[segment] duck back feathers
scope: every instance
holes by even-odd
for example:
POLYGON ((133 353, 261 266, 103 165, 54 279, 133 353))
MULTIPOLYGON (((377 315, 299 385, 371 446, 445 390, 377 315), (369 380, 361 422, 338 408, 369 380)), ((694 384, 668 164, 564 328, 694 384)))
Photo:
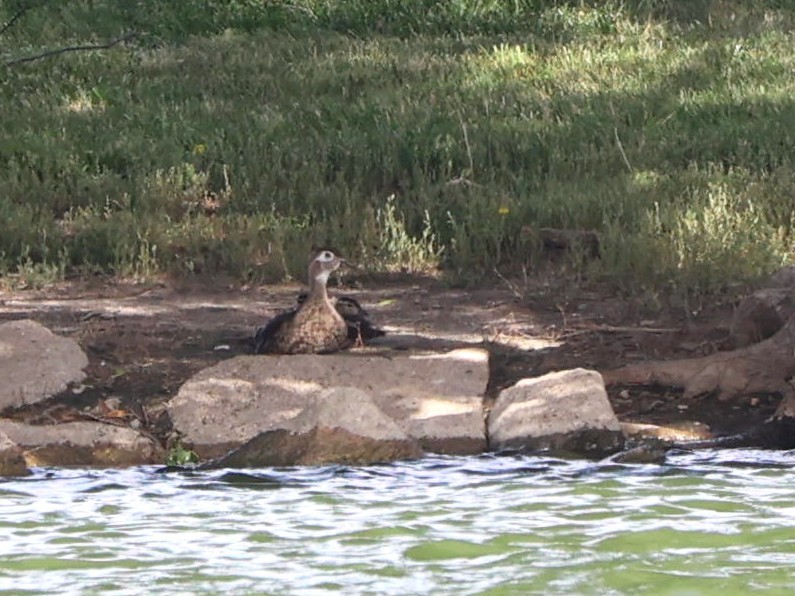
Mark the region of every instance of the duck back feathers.
MULTIPOLYGON (((334 305, 337 311, 344 319, 348 327, 348 336, 351 341, 361 344, 365 341, 378 337, 384 336, 387 332, 375 326, 371 319, 368 311, 355 299, 349 296, 342 295, 336 298, 334 305)), ((298 295, 296 302, 299 306, 305 302, 309 293, 303 292, 298 295)))
POLYGON ((346 318, 344 313, 350 311, 349 315, 354 315, 361 311, 366 319, 366 312, 354 299, 348 299, 343 311, 329 300, 326 285, 329 275, 339 267, 344 261, 329 250, 320 250, 310 262, 309 269, 310 291, 299 298, 297 307, 278 314, 263 327, 258 329, 255 336, 255 353, 282 353, 287 354, 335 352, 349 347, 355 342, 361 342, 365 333, 375 333, 372 337, 383 334, 382 330, 366 330, 361 321, 357 321, 355 316, 346 318))

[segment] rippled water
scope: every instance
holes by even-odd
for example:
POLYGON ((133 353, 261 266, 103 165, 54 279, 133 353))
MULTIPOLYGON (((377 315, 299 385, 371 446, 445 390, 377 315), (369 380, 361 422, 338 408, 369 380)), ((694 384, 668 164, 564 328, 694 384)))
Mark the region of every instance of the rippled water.
POLYGON ((795 587, 795 452, 731 451, 670 455, 666 466, 622 465, 564 461, 541 457, 428 458, 417 462, 361 468, 266 469, 247 472, 163 473, 154 468, 127 470, 38 470, 34 477, 0 482, 0 589, 21 593, 312 593, 331 592, 392 594, 635 593, 706 594, 724 590, 734 594, 760 588, 787 594, 795 587))

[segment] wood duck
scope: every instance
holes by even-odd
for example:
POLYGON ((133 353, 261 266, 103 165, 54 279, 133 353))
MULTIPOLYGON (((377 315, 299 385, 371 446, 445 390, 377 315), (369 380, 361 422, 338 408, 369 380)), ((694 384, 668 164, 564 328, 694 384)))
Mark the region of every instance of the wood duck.
POLYGON ((368 321, 366 311, 354 300, 346 297, 342 311, 360 319, 358 323, 354 321, 349 323, 340 311, 340 301, 336 307, 330 300, 327 293, 327 282, 331 273, 340 267, 345 261, 329 250, 320 250, 309 264, 309 291, 303 298, 299 297, 298 306, 277 315, 263 327, 258 329, 255 336, 255 353, 278 353, 289 354, 334 352, 350 347, 355 341, 360 341, 366 332, 360 320, 367 320, 367 328, 372 329, 373 337, 383 335, 383 331, 375 329, 368 321), (351 329, 351 325, 356 325, 355 335, 351 329))
MULTIPOLYGON (((373 324, 368 313, 357 300, 349 296, 338 296, 334 302, 334 306, 345 321, 348 327, 348 338, 358 346, 362 346, 368 340, 383 336, 387 333, 373 324)), ((297 296, 296 301, 299 307, 306 301, 309 293, 303 292, 297 296)))

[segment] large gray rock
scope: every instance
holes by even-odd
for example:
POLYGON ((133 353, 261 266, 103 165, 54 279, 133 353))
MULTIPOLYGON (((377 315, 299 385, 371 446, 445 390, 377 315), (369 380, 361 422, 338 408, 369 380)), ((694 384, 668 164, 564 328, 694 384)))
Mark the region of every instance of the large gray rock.
POLYGON ((7 419, 0 419, 0 435, 5 434, 10 440, 21 448, 28 466, 122 466, 160 463, 164 460, 162 450, 156 442, 132 429, 90 421, 65 423, 54 425, 30 425, 7 419))
POLYGON ((226 456, 202 467, 247 467, 337 464, 363 465, 418 457, 422 455, 422 450, 416 440, 409 438, 392 419, 387 416, 374 404, 371 396, 356 388, 340 387, 324 391, 312 398, 306 408, 297 416, 284 424, 285 429, 271 430, 259 434, 226 456))
POLYGON ((0 477, 9 476, 22 476, 30 474, 26 464, 22 449, 12 441, 5 433, 0 432, 0 477))
POLYGON ((184 384, 169 405, 169 413, 176 430, 182 433, 184 442, 203 458, 218 457, 263 432, 289 428, 287 423, 307 409, 324 390, 337 387, 353 387, 372 395, 376 405, 394 420, 398 427, 410 437, 417 439, 426 450, 450 453, 469 453, 483 450, 487 444, 480 400, 488 381, 488 356, 486 350, 457 350, 443 355, 386 357, 382 355, 340 354, 333 355, 243 356, 227 360, 200 372, 184 384))
POLYGON ((624 440, 620 425, 608 400, 602 377, 598 372, 580 369, 552 373, 536 378, 520 380, 516 385, 501 391, 488 417, 490 447, 495 451, 521 449, 552 449, 590 457, 602 457, 620 450, 623 446, 624 440))
POLYGON ((32 320, 17 320, 0 325, 0 411, 10 407, 17 407, 38 402, 63 391, 72 383, 77 383, 83 380, 86 375, 83 369, 89 364, 86 355, 75 341, 54 334, 45 327, 32 320))
MULTIPOLYGON (((470 348, 454 350, 443 354, 409 357, 408 362, 402 362, 401 368, 408 367, 407 376, 401 376, 401 371, 394 371, 396 382, 391 385, 384 383, 381 387, 372 389, 376 404, 400 425, 409 436, 417 439, 426 451, 437 453, 461 455, 481 453, 487 449, 483 403, 483 397, 489 381, 489 355, 485 349, 470 348)), ((390 364, 381 362, 379 368, 389 370, 390 364)))

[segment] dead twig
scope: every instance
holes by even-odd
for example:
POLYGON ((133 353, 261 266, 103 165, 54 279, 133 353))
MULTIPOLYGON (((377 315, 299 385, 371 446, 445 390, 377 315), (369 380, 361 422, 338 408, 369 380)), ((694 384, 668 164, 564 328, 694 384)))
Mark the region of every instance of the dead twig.
POLYGON ((632 166, 624 150, 623 145, 619 136, 618 132, 617 127, 614 127, 614 133, 616 144, 618 148, 625 166, 630 174, 633 171, 632 166))
MULTIPOLYGON (((500 272, 496 266, 492 269, 496 275, 508 288, 512 293, 515 299, 519 300, 523 300, 525 298, 525 294, 516 284, 509 280, 500 272)), ((526 285, 526 276, 525 278, 525 287, 526 285)))
POLYGON ((474 163, 471 148, 469 141, 467 129, 460 111, 459 112, 459 120, 462 128, 463 134, 463 138, 467 152, 470 167, 469 172, 470 176, 474 177, 474 163))
POLYGON ((58 55, 70 52, 99 50, 108 49, 135 38, 139 33, 134 32, 103 44, 99 44, 70 46, 47 51, 39 54, 15 59, 5 62, 5 66, 9 67, 58 55))
POLYGON ((561 334, 560 339, 566 339, 582 335, 594 333, 651 333, 655 334, 674 333, 681 331, 681 329, 675 328, 642 327, 630 326, 598 325, 593 327, 565 332, 561 334))
POLYGON ((455 186, 462 185, 466 187, 480 187, 483 186, 462 176, 458 176, 450 180, 445 183, 445 186, 455 186))

